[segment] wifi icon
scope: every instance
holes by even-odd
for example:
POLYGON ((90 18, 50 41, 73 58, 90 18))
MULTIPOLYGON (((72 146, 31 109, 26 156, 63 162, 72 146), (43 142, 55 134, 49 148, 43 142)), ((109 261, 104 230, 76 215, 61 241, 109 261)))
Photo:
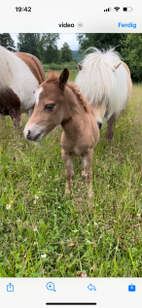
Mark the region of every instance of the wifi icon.
POLYGON ((114 6, 115 11, 118 12, 120 8, 121 7, 116 6, 115 8, 114 6))

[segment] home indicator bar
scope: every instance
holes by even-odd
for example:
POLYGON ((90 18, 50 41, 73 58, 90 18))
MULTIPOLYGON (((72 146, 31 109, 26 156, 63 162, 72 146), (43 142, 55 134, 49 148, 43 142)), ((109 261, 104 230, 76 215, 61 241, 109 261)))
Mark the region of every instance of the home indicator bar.
POLYGON ((58 303, 60 302, 56 302, 48 303, 47 301, 46 305, 53 305, 51 306, 55 305, 59 305, 57 306, 62 305, 71 305, 69 306, 74 305, 72 306, 77 305, 79 306, 80 305, 86 306, 84 305, 91 305, 89 306, 97 305, 97 303, 93 302, 84 303, 83 301, 83 303, 79 302, 73 302, 75 303, 67 302, 62 302, 58 303))

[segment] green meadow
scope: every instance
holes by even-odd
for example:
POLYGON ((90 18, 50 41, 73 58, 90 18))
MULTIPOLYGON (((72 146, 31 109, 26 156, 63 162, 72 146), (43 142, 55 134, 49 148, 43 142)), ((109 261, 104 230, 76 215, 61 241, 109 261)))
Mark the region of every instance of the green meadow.
MULTIPOLYGON (((24 127, 28 119, 26 115, 22 116, 23 123, 22 127, 15 129, 10 118, 0 119, 0 277, 132 277, 142 277, 142 271, 142 85, 133 85, 133 91, 130 103, 117 121, 111 151, 105 138, 106 123, 104 123, 99 142, 94 150, 93 167, 93 189, 94 193, 93 200, 88 199, 86 188, 81 176, 81 164, 77 156, 74 169, 75 173, 72 185, 72 196, 64 196, 65 186, 65 171, 61 156, 60 140, 62 128, 58 127, 38 144, 25 140, 23 134, 24 127)), ((77 70, 72 70, 69 80, 74 81, 77 70)))

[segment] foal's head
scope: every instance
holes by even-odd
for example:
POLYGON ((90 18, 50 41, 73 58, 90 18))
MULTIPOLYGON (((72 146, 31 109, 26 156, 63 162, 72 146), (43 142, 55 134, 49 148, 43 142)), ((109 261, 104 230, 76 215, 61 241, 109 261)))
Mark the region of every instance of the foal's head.
POLYGON ((63 103, 65 99, 64 96, 64 89, 67 82, 69 76, 69 72, 66 67, 58 77, 53 71, 49 70, 48 73, 48 79, 40 85, 36 93, 36 101, 33 114, 27 123, 25 127, 24 132, 25 138, 36 142, 41 140, 43 136, 47 135, 50 132, 59 124, 63 121, 64 111, 64 105, 63 103))

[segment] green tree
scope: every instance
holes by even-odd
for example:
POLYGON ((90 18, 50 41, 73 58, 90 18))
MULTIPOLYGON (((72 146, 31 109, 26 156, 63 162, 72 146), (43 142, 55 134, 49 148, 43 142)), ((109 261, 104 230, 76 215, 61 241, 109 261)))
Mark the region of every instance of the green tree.
POLYGON ((61 63, 66 62, 74 61, 73 60, 73 55, 71 50, 68 44, 65 42, 63 45, 62 49, 61 47, 60 56, 60 61, 61 63))
POLYGON ((83 53, 87 48, 91 47, 95 47, 99 49, 106 49, 115 47, 118 52, 122 51, 121 50, 121 45, 123 41, 126 38, 127 34, 119 33, 88 33, 84 34, 77 34, 77 39, 79 42, 80 47, 79 48, 80 53, 83 53))
POLYGON ((127 34, 127 36, 126 40, 122 42, 122 47, 121 52, 124 62, 126 62, 130 69, 131 75, 133 80, 135 81, 142 82, 142 34, 140 33, 129 33, 131 34, 127 34))
POLYGON ((0 35, 0 45, 6 47, 10 46, 15 48, 15 45, 14 41, 9 33, 3 33, 1 34, 0 35))
POLYGON ((59 34, 57 33, 43 33, 40 35, 40 39, 38 43, 38 49, 40 56, 40 60, 44 63, 49 64, 55 62, 57 63, 58 61, 59 55, 59 51, 57 45, 57 41, 59 38, 59 34))
POLYGON ((38 57, 38 47, 37 49, 39 38, 39 34, 33 33, 20 33, 18 36, 18 41, 17 46, 19 51, 21 52, 25 52, 29 53, 38 57))

